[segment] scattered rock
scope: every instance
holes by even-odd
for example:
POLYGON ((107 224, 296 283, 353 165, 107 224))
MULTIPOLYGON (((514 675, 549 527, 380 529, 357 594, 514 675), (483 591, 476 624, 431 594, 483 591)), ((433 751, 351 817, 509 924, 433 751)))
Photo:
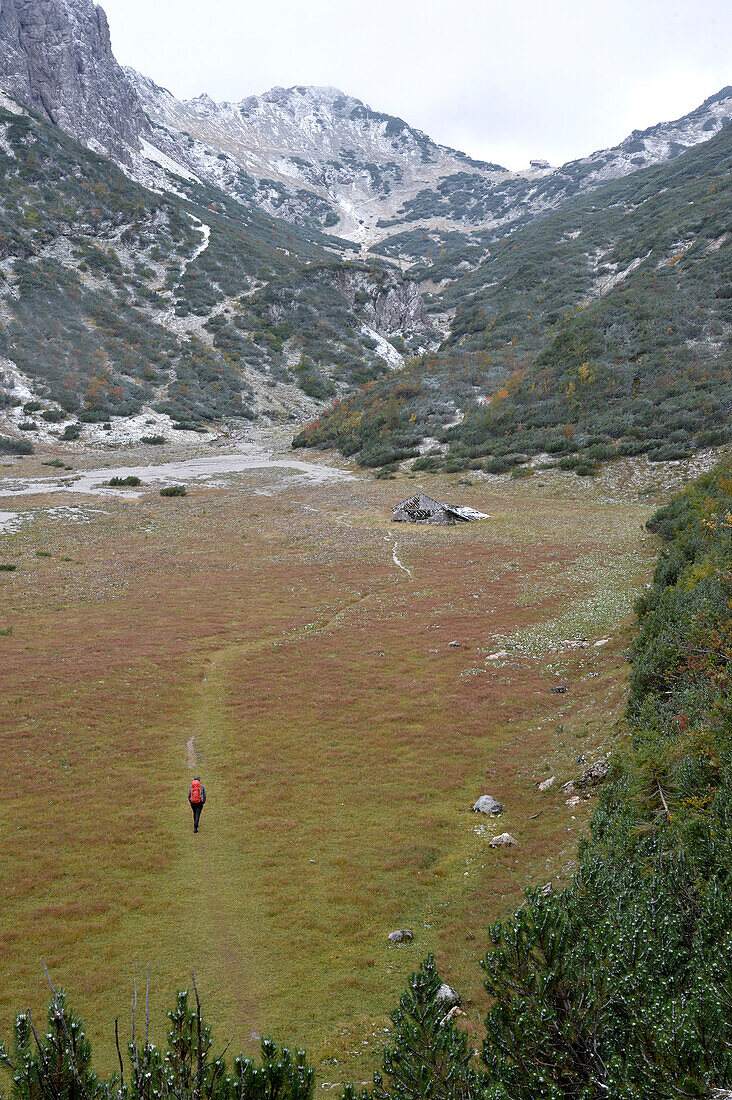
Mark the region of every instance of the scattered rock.
POLYGON ((609 769, 609 765, 606 759, 601 758, 585 770, 580 778, 575 781, 575 787, 582 788, 589 786, 593 786, 603 781, 607 776, 609 769))
POLYGON ((504 847, 512 847, 518 844, 517 840, 508 833, 504 833, 495 837, 489 842, 489 846, 493 848, 504 847))
POLYGON ((399 944, 412 942, 414 938, 412 931, 407 929, 403 929, 399 930, 395 930, 388 935, 388 942, 391 944, 399 944))
POLYGON ((454 1005, 444 1017, 440 1023, 443 1025, 453 1022, 458 1017, 463 1017, 467 1018, 467 1013, 462 1010, 458 1005, 454 1005))
POLYGON ((462 646, 462 645, 463 644, 456 640, 454 640, 447 644, 449 648, 458 648, 462 646))
POLYGON ((486 659, 491 661, 500 660, 506 658, 510 656, 509 651, 503 649, 487 656, 486 659))
POLYGON ((538 784, 538 790, 543 791, 547 790, 552 787, 556 780, 556 776, 551 776, 551 777, 538 784))
POLYGON ((569 689, 569 685, 562 685, 551 688, 551 693, 556 694, 561 694, 566 693, 569 689))
POLYGON ((575 781, 571 780, 564 784, 562 788, 563 793, 568 796, 573 794, 575 790, 575 781))
POLYGON ((503 804, 499 802, 490 795, 484 793, 476 802, 472 807, 472 811, 497 816, 501 814, 504 808, 503 804))
POLYGON ((566 800, 566 804, 568 808, 572 809, 579 805, 582 801, 581 797, 574 795, 576 796, 571 797, 566 800))
POLYGON ((588 764, 588 759, 584 753, 582 753, 576 758, 575 763, 578 765, 588 764))
POLYGON ((546 897, 550 895, 553 891, 553 887, 552 882, 548 882, 541 887, 539 893, 540 891, 541 896, 546 897))
POLYGON ((608 638, 602 638, 595 642, 594 645, 595 648, 601 647, 609 643, 610 639, 608 638))
POLYGON ((444 1005, 446 1008, 453 1009, 461 1003, 461 999, 458 993, 446 983, 442 983, 436 991, 434 999, 436 1003, 444 1005))

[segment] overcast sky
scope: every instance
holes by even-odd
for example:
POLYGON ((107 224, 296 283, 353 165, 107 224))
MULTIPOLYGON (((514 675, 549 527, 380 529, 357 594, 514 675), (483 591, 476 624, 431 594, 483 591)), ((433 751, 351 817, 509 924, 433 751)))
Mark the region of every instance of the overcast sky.
POLYGON ((116 56, 185 99, 206 91, 216 99, 238 100, 276 85, 333 85, 388 113, 398 115, 442 143, 513 168, 525 167, 530 157, 547 157, 554 165, 617 142, 633 129, 680 116, 732 81, 732 4, 725 0, 401 0, 114 0, 101 0, 108 14, 116 56))

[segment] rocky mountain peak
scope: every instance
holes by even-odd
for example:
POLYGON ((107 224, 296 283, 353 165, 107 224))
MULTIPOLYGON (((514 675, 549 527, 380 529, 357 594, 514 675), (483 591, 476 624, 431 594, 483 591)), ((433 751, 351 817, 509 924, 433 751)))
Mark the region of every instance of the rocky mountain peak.
POLYGON ((104 11, 91 0, 0 0, 0 87, 21 103, 37 112, 95 151, 111 155, 127 164, 131 151, 138 149, 140 134, 147 132, 147 124, 138 97, 112 52, 108 22, 104 11))

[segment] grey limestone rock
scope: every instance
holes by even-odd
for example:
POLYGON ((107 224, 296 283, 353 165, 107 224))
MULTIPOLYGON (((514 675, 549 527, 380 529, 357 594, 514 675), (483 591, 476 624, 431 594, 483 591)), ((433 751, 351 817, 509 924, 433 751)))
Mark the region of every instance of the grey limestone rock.
POLYGON ((414 938, 412 931, 408 929, 399 929, 391 932, 388 936, 388 940, 389 944, 399 944, 412 942, 414 938))
POLYGON ((504 805, 488 794, 481 795, 473 806, 471 811, 496 816, 502 814, 504 805))
POLYGON ((443 1005, 447 1009, 452 1009, 460 1005, 461 999, 455 989, 443 982, 436 991, 434 999, 436 1003, 443 1005))
POLYGON ((95 151, 111 155, 121 161, 129 161, 130 151, 140 148, 140 136, 150 131, 139 100, 128 78, 113 56, 108 25, 104 11, 91 0, 0 0, 0 87, 23 105, 37 112, 95 151))
POLYGON ((512 847, 518 844, 517 840, 510 834, 506 832, 495 837, 489 842, 490 847, 494 848, 505 847, 512 847))
POLYGON ((607 776, 609 769, 609 765, 606 759, 602 758, 591 765, 583 772, 582 776, 575 781, 576 788, 582 788, 595 785, 603 781, 607 776))

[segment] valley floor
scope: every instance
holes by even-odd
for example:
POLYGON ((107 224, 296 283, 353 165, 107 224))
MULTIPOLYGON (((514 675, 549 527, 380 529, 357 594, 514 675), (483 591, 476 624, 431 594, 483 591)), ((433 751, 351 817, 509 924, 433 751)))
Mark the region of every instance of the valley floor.
POLYGON ((193 969, 218 1041, 252 1053, 261 1034, 308 1048, 324 1092, 345 1077, 365 1080, 407 976, 432 949, 446 979, 462 993, 471 1026, 486 1010, 477 960, 486 945, 488 923, 517 904, 525 885, 566 883, 592 802, 568 809, 560 785, 580 771, 575 758, 612 751, 624 704, 626 630, 634 598, 648 580, 656 549, 644 520, 689 473, 685 467, 614 464, 596 481, 553 470, 521 481, 482 475, 471 484, 446 475, 377 480, 324 457, 306 457, 316 471, 300 470, 281 436, 265 442, 285 464, 215 470, 189 480, 187 498, 163 498, 149 470, 139 490, 109 492, 85 471, 107 469, 110 475, 170 459, 168 450, 57 453, 74 471, 49 471, 50 455, 0 460, 0 568, 0 618, 0 744, 6 793, 2 800, 0 1035, 9 1035, 13 1012, 47 1001, 40 955, 88 1023, 95 1048, 113 1068, 113 1025, 151 965, 153 1033, 162 1034, 164 1012, 193 969), (391 507, 418 490, 489 513, 489 520, 450 528, 392 525, 391 507), (195 837, 185 796, 193 771, 200 772, 210 796, 195 837), (483 792, 506 802, 500 821, 469 812, 483 792), (386 935, 395 928, 412 928, 414 943, 390 949, 386 935), (519 840, 514 850, 492 851, 487 841, 506 830, 519 840), (536 785, 553 774, 558 781, 544 793, 536 785))

